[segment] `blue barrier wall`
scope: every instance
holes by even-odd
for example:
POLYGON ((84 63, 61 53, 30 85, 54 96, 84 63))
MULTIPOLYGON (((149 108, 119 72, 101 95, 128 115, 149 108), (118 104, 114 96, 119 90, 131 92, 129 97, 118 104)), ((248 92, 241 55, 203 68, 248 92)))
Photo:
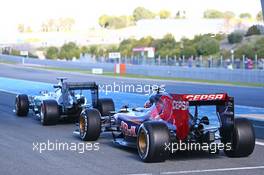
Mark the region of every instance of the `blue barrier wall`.
MULTIPOLYGON (((261 83, 264 83, 264 70, 257 70, 255 69, 251 70, 235 69, 233 70, 221 68, 195 68, 172 66, 166 66, 144 65, 127 65, 127 74, 137 74, 149 76, 173 77, 182 78, 200 79, 207 80, 213 80, 233 82, 261 83)), ((103 68, 104 71, 113 72, 114 70, 114 64, 110 63, 97 63, 73 61, 64 61, 46 60, 42 60, 29 58, 25 58, 24 61, 25 64, 33 64, 54 67, 72 68, 89 70, 92 68, 103 68)), ((22 63, 24 57, 4 55, 0 55, 0 61, 7 61, 11 62, 22 63)))

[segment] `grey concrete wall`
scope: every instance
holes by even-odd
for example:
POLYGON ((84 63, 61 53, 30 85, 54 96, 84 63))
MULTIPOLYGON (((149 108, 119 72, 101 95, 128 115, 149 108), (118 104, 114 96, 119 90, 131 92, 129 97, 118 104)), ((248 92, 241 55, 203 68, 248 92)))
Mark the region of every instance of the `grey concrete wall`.
MULTIPOLYGON (((127 65, 127 73, 132 74, 137 74, 149 76, 173 77, 182 78, 200 79, 207 80, 213 80, 233 82, 238 82, 259 83, 264 83, 264 70, 248 70, 238 69, 232 70, 221 68, 195 68, 172 66, 166 66, 144 65, 127 65)), ((38 59, 24 58, 26 64, 33 64, 49 66, 53 67, 74 68, 90 70, 92 68, 102 68, 106 71, 114 72, 114 64, 110 63, 98 63, 82 62, 74 61, 76 62, 68 61, 41 60, 38 59)), ((0 61, 3 60, 13 62, 18 62, 22 63, 23 57, 4 55, 0 55, 0 61)))

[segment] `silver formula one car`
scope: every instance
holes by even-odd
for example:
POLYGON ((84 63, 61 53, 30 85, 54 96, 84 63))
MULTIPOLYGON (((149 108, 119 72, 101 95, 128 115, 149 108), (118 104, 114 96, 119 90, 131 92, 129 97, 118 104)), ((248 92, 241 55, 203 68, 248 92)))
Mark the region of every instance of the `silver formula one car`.
POLYGON ((108 115, 106 111, 110 111, 114 110, 114 104, 112 100, 107 98, 99 99, 98 90, 98 85, 94 82, 65 82, 66 78, 58 78, 59 82, 57 85, 54 85, 54 92, 41 91, 39 95, 35 96, 29 96, 25 94, 20 94, 16 96, 15 105, 15 111, 17 115, 21 117, 28 115, 29 111, 32 111, 34 115, 41 120, 42 125, 53 125, 57 124, 60 119, 68 119, 72 121, 78 121, 81 111, 85 109, 92 109, 94 108, 100 111, 101 115, 108 115), (87 98, 83 92, 88 90, 91 92, 91 103, 89 103, 87 98))

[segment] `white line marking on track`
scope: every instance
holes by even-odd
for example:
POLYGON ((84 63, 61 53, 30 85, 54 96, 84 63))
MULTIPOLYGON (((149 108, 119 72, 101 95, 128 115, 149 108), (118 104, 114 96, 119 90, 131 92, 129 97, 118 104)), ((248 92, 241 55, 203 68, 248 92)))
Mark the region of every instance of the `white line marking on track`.
POLYGON ((184 171, 168 172, 162 172, 161 174, 165 175, 172 174, 185 174, 198 173, 213 172, 217 172, 232 171, 247 170, 260 169, 264 169, 264 166, 256 166, 252 167, 242 167, 230 168, 226 168, 212 169, 196 170, 188 170, 184 171))
MULTIPOLYGON (((263 169, 264 169, 264 166, 254 166, 252 167, 242 167, 226 168, 212 169, 196 170, 187 170, 183 171, 167 172, 162 172, 159 174, 163 175, 178 174, 189 174, 198 173, 215 172, 220 172, 233 171, 246 170, 263 169)), ((129 175, 152 175, 152 173, 142 173, 136 174, 136 173, 134 174, 126 174, 129 175)))
POLYGON ((129 175, 152 175, 152 173, 143 173, 141 174, 126 174, 129 175))
POLYGON ((6 93, 15 94, 20 94, 18 92, 12 91, 1 89, 0 90, 1 91, 6 93))
POLYGON ((254 125, 254 128, 257 128, 264 129, 264 126, 262 126, 254 125))
POLYGON ((256 107, 252 106, 240 105, 236 105, 236 107, 238 107, 248 109, 263 109, 263 107, 256 107))
POLYGON ((264 146, 264 143, 262 142, 257 141, 255 142, 257 145, 264 146))

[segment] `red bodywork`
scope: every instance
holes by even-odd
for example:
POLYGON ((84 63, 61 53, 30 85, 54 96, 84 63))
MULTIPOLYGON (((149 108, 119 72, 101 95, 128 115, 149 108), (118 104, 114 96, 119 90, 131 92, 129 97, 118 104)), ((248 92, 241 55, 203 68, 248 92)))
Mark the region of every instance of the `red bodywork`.
POLYGON ((204 103, 202 102, 210 103, 208 104, 213 103, 219 101, 226 101, 228 98, 227 94, 223 93, 221 94, 176 94, 162 95, 156 103, 156 107, 152 110, 150 115, 152 119, 161 119, 172 124, 176 126, 176 135, 179 140, 185 140, 189 133, 189 105, 193 105, 194 104, 198 105, 204 103))

